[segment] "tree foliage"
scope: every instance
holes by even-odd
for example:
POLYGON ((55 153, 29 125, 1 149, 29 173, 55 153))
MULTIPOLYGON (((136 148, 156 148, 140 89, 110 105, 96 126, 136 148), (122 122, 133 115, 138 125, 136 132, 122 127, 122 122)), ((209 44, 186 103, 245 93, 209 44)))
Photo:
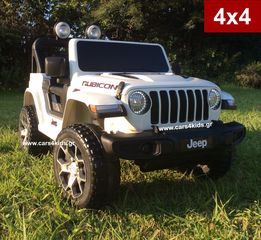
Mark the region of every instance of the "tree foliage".
MULTIPOLYGON (((229 80, 234 78, 234 72, 238 70, 243 66, 251 62, 260 60, 261 54, 261 36, 257 34, 210 34, 204 33, 203 0, 178 0, 174 1, 164 0, 91 0, 84 1, 68 0, 63 1, 55 0, 2 0, 0 4, 0 73, 0 81, 4 87, 14 87, 3 74, 9 72, 19 72, 18 77, 28 76, 30 65, 31 46, 33 41, 41 35, 52 34, 54 24, 59 21, 67 21, 71 26, 75 37, 83 35, 86 26, 94 23, 101 26, 105 35, 112 39, 138 41, 157 42, 162 44, 167 50, 171 61, 179 62, 184 73, 205 78, 221 78, 229 80), (22 70, 17 71, 18 67, 22 70)), ((16 77, 9 74, 13 79, 16 77)), ((21 82, 21 78, 16 80, 21 82)))

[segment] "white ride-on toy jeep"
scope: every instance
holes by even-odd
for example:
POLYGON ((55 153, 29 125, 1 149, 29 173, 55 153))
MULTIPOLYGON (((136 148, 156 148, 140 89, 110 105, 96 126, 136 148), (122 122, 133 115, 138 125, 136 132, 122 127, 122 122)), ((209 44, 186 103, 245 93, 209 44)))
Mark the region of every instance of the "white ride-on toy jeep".
POLYGON ((221 109, 235 109, 234 99, 231 95, 223 91, 214 83, 196 78, 178 75, 173 72, 162 45, 148 43, 104 40, 100 39, 100 29, 93 25, 87 31, 88 38, 70 38, 70 28, 68 24, 61 22, 55 25, 56 37, 43 37, 36 40, 32 47, 32 70, 28 87, 25 92, 19 127, 22 147, 33 155, 40 155, 48 152, 50 145, 54 144, 54 171, 55 177, 65 196, 69 197, 77 207, 97 208, 113 200, 117 195, 120 183, 120 168, 119 159, 128 159, 139 165, 142 172, 168 168, 190 173, 200 176, 207 176, 215 178, 222 176, 229 170, 234 154, 235 145, 241 142, 246 134, 244 126, 236 122, 224 123, 219 120, 221 109))

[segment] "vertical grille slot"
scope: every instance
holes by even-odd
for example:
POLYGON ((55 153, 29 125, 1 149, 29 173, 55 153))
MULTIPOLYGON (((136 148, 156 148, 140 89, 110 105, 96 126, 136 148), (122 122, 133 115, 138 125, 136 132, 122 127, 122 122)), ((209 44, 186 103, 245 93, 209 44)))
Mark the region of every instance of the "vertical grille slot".
POLYGON ((186 95, 184 90, 180 90, 178 91, 180 102, 180 113, 179 120, 180 122, 184 122, 186 121, 187 105, 187 100, 186 95))
POLYGON ((151 90, 150 95, 152 101, 151 112, 151 124, 158 124, 159 122, 159 104, 158 93, 156 91, 152 91, 151 90))
POLYGON ((202 99, 202 95, 200 90, 195 90, 196 100, 196 121, 200 121, 202 118, 202 106, 203 108, 202 99))
POLYGON ((173 90, 167 91, 163 90, 159 91, 150 91, 150 97, 152 102, 151 111, 151 124, 159 124, 175 123, 180 122, 180 123, 197 121, 208 120, 209 116, 208 91, 205 89, 203 90, 197 89, 195 90, 190 89, 186 90, 173 90))
POLYGON ((195 104, 194 94, 192 90, 189 90, 187 91, 188 101, 189 99, 188 103, 189 101, 188 106, 188 121, 192 121, 194 120, 195 104))
POLYGON ((161 123, 163 124, 168 123, 169 113, 169 102, 168 95, 166 91, 160 91, 161 107, 161 123))
POLYGON ((178 112, 178 99, 176 91, 171 90, 169 93, 170 95, 171 106, 170 121, 171 123, 175 123, 177 122, 178 112))
POLYGON ((209 112, 208 99, 208 94, 207 90, 203 90, 202 93, 203 91, 203 100, 204 106, 203 119, 206 120, 207 120, 209 116, 209 112))

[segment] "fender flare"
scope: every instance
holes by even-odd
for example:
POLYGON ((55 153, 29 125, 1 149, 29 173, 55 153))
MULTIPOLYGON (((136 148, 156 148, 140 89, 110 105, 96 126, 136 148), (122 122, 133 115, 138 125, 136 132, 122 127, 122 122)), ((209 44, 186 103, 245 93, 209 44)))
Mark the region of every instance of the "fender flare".
POLYGON ((63 121, 62 128, 65 128, 73 124, 82 123, 88 124, 92 124, 93 120, 89 111, 88 106, 87 104, 77 100, 73 99, 69 99, 66 104, 63 117, 63 121))
POLYGON ((26 89, 24 95, 23 102, 23 106, 27 106, 31 105, 35 106, 34 96, 33 95, 32 91, 31 91, 28 89, 26 89))
MULTIPOLYGON (((69 125, 74 124, 80 123, 89 124, 93 124, 95 119, 93 117, 89 109, 89 104, 98 105, 101 103, 105 103, 109 105, 112 104, 121 104, 121 101, 117 100, 115 97, 107 95, 103 95, 98 93, 89 93, 78 91, 76 92, 72 92, 68 93, 66 105, 64 111, 62 128, 68 127, 69 125)), ((104 124, 98 123, 98 125, 102 126, 104 124)))

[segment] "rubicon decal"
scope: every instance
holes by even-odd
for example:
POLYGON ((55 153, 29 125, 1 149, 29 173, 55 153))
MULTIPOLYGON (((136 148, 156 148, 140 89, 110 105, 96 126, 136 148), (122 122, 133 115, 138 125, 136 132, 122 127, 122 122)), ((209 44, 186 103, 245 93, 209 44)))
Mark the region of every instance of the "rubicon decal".
POLYGON ((118 86, 119 85, 115 85, 106 83, 95 82, 83 81, 82 86, 85 86, 97 88, 112 89, 116 90, 118 86))

